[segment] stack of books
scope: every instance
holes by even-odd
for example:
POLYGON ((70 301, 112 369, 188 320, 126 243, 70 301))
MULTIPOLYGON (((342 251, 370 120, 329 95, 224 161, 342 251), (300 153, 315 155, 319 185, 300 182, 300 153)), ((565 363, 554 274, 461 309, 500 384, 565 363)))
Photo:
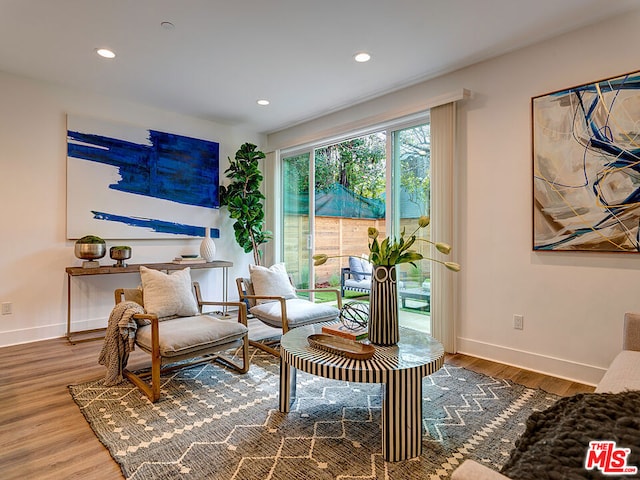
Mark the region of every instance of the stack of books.
POLYGON ((322 327, 322 332, 326 334, 338 336, 344 338, 356 341, 367 339, 368 335, 368 327, 360 327, 355 330, 350 329, 341 323, 334 323, 336 324, 324 325, 322 327))
POLYGON ((183 257, 175 257, 172 263, 177 264, 198 264, 207 263, 205 259, 201 257, 191 257, 187 258, 183 257))

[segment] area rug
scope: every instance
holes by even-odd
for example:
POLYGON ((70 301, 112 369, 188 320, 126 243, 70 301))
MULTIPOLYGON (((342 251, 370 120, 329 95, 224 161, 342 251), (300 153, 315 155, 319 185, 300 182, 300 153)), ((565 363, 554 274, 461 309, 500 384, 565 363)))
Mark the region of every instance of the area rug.
POLYGON ((445 479, 468 457, 497 470, 507 461, 516 439, 524 430, 527 417, 552 405, 558 396, 449 365, 423 380, 423 454, 418 458, 395 463, 385 462, 381 455, 381 385, 329 380, 299 372, 296 401, 287 415, 278 411, 279 364, 277 358, 252 349, 251 369, 242 376, 217 365, 208 364, 177 371, 163 378, 161 399, 154 405, 128 382, 105 388, 100 380, 69 387, 72 396, 98 438, 107 448, 127 479, 227 479, 231 480, 358 479, 445 479))

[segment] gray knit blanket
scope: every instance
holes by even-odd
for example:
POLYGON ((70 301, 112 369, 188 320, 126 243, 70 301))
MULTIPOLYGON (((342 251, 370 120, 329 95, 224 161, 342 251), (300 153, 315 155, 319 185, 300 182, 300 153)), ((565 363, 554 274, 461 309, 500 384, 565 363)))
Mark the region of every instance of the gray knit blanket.
POLYGON ((123 381, 123 372, 127 364, 130 352, 134 350, 134 345, 137 328, 137 322, 131 317, 135 314, 140 313, 144 313, 144 308, 137 303, 130 301, 126 301, 120 303, 115 306, 110 315, 102 349, 99 356, 98 363, 105 366, 107 370, 104 381, 104 386, 110 386, 118 384, 123 381))
POLYGON ((628 391, 623 393, 580 394, 570 397, 562 398, 546 410, 532 414, 527 421, 525 432, 518 440, 509 460, 500 472, 512 479, 524 480, 533 479, 538 480, 551 479, 558 480, 618 478, 640 478, 640 473, 635 475, 604 475, 599 468, 587 469, 585 463, 590 442, 595 441, 601 442, 614 441, 617 448, 631 449, 626 458, 626 465, 640 467, 640 391, 628 391))

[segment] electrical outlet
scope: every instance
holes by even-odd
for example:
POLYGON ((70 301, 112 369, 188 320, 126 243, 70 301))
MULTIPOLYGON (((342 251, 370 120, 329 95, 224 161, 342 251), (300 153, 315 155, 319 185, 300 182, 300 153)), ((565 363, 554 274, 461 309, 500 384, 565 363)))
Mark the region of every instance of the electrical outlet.
POLYGON ((513 327, 514 329, 523 330, 523 315, 518 315, 514 314, 513 319, 513 327))
POLYGON ((3 302, 1 305, 1 314, 4 315, 8 315, 13 313, 12 310, 12 303, 8 302, 3 302))

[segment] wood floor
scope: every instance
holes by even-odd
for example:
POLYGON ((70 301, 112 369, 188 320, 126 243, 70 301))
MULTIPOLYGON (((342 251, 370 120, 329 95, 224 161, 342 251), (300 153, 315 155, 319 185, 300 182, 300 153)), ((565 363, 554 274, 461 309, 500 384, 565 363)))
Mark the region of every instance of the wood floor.
MULTIPOLYGON (((0 348, 0 475, 3 480, 18 479, 90 479, 94 480, 123 478, 119 467, 111 458, 107 450, 97 439, 69 394, 67 386, 99 378, 104 375, 105 369, 96 362, 103 342, 89 342, 72 345, 63 338, 29 344, 0 348)), ((506 378, 533 388, 539 388, 561 395, 592 391, 591 387, 534 373, 503 365, 462 355, 447 356, 447 362, 496 377, 506 378)), ((144 368, 148 363, 148 356, 136 350, 129 359, 129 368, 144 368)))
POLYGON ((458 354, 446 356, 446 363, 463 367, 469 370, 484 374, 490 376, 503 379, 508 379, 516 383, 532 388, 537 388, 562 396, 570 396, 579 393, 586 393, 594 391, 594 387, 518 368, 465 355, 458 354))

